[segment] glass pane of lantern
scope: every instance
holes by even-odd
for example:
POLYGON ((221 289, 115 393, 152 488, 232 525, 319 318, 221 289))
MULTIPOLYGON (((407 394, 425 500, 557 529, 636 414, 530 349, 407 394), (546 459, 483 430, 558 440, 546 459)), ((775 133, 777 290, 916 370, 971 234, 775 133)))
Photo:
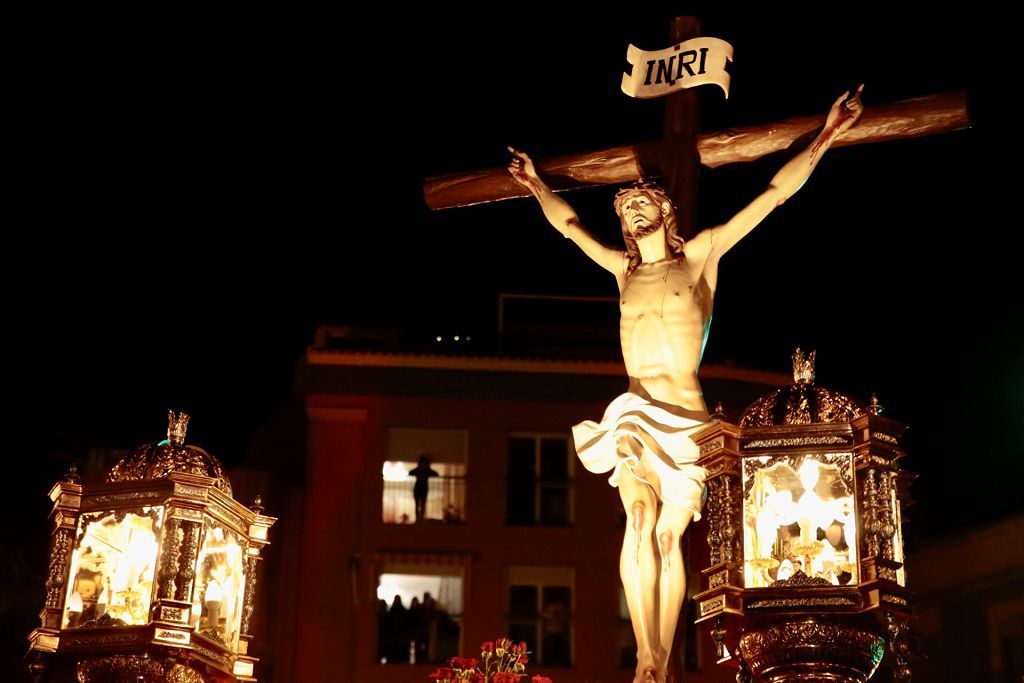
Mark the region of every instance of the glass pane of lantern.
MULTIPOLYGON (((896 486, 892 486, 892 498, 891 502, 892 508, 895 512, 895 534, 892 540, 894 556, 894 560, 901 563, 905 562, 903 551, 901 505, 897 495, 896 486)), ((896 573, 897 582, 902 586, 906 586, 906 576, 905 567, 901 566, 896 573)))
POLYGON ((87 513, 80 516, 71 562, 69 586, 65 602, 64 629, 84 626, 107 614, 131 626, 148 623, 158 549, 157 535, 162 526, 164 507, 157 506, 128 511, 87 513))
POLYGON ((203 543, 196 565, 196 583, 193 596, 193 619, 199 632, 219 638, 232 649, 237 648, 245 581, 244 572, 244 561, 246 542, 242 536, 207 519, 203 543))
POLYGON ((853 490, 853 465, 851 453, 822 455, 766 456, 745 459, 743 471, 744 511, 744 567, 745 587, 752 588, 770 586, 774 581, 789 578, 798 570, 836 585, 857 584, 857 545, 853 490))

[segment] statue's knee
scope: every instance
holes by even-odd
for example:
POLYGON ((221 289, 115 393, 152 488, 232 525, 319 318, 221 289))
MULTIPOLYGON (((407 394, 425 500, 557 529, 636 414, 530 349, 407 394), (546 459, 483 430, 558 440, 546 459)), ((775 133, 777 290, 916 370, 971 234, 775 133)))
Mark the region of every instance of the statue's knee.
POLYGON ((658 536, 660 549, 662 556, 667 556, 673 549, 673 544, 675 540, 675 535, 670 531, 663 531, 658 536))
POLYGON ((646 504, 641 501, 635 501, 631 507, 631 511, 632 527, 635 532, 639 533, 642 529, 645 523, 646 513, 646 504))

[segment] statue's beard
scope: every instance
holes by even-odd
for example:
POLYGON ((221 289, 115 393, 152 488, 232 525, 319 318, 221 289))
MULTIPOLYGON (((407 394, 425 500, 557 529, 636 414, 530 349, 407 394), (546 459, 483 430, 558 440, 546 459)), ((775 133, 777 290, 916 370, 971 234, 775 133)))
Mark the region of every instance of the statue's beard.
POLYGON ((634 239, 639 240, 644 238, 657 232, 657 231, 661 226, 661 222, 649 223, 636 228, 633 234, 634 239))

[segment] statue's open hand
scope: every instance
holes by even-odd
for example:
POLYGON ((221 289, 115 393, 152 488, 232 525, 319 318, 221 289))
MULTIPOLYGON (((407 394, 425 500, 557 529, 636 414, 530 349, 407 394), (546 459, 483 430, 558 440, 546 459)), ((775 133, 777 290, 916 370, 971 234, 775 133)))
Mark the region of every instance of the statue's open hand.
POLYGON ((863 82, 851 98, 847 99, 849 91, 844 92, 833 104, 827 117, 826 128, 834 127, 839 137, 858 121, 864 109, 863 104, 859 98, 864 86, 863 82))
POLYGON ((537 178, 536 170, 532 161, 528 155, 509 146, 507 149, 512 153, 513 158, 508 167, 508 171, 516 181, 528 187, 531 187, 531 181, 537 178))

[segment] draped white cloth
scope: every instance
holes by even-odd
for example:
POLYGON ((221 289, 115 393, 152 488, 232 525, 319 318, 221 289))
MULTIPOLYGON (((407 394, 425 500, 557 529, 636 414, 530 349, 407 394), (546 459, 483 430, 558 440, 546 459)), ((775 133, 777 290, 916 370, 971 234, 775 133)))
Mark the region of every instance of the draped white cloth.
POLYGON ((684 409, 668 410, 635 393, 627 392, 617 397, 607 408, 600 423, 588 420, 575 425, 572 430, 578 456, 587 470, 598 474, 614 470, 608 481, 611 486, 617 487, 623 468, 628 468, 632 475, 651 485, 660 499, 694 511, 693 521, 699 521, 706 470, 693 464, 699 458, 699 450, 690 435, 708 423, 680 414, 684 409))

